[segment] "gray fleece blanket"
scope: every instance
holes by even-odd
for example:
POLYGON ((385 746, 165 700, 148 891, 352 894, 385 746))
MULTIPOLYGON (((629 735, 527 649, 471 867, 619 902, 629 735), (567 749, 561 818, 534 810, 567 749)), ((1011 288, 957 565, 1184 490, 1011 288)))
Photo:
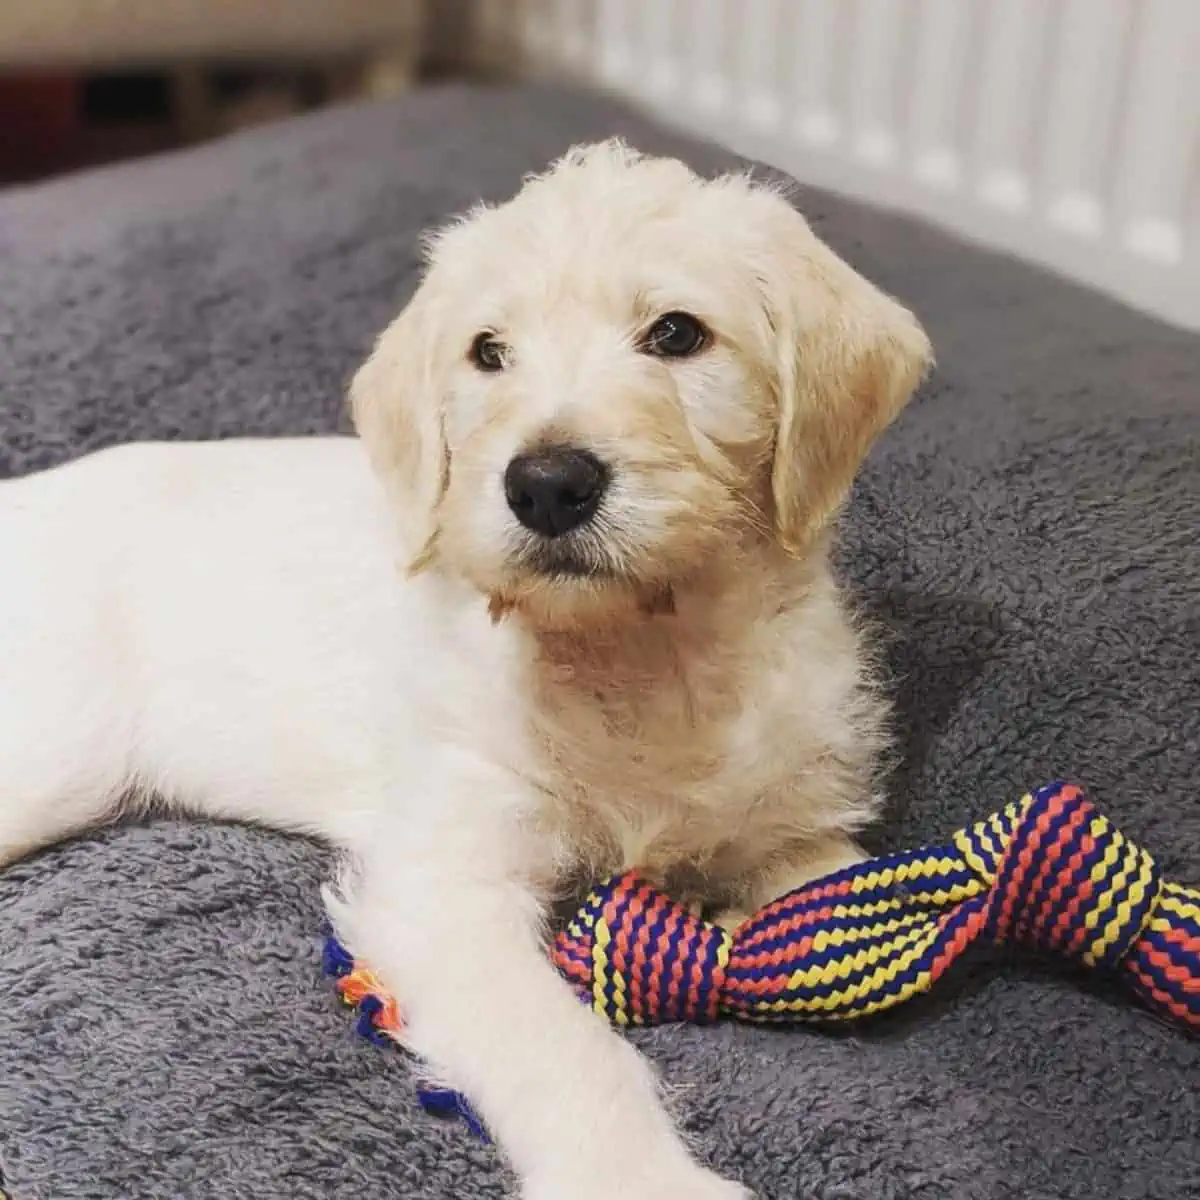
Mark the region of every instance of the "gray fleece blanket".
MULTIPOLYGON (((868 462, 844 521, 841 571, 881 634, 900 751, 876 850, 931 840, 1051 777, 1074 776, 1178 878, 1200 877, 1200 341, 1017 263, 970 248, 918 224, 803 190, 798 199, 820 233, 855 264, 920 312, 939 351, 940 369, 868 462)), ((501 1196, 508 1182, 492 1151, 417 1109, 405 1059, 359 1040, 319 972, 320 883, 330 864, 318 845, 254 829, 166 820, 97 833, 0 872, 0 1162, 15 1200, 501 1196)), ((565 91, 448 87, 386 105, 338 110, 164 159, 0 195, 0 476, 19 475, 125 439, 297 434, 345 428, 342 394, 348 372, 415 284, 417 231, 482 197, 500 199, 571 142, 621 132, 645 150, 679 154, 706 171, 732 165, 726 154, 660 130, 605 100, 565 91)), ((739 1027, 669 1028, 637 1037, 679 1093, 687 1128, 707 1160, 774 1200, 990 1200, 1001 1197, 1172 1200, 1200 1196, 1200 1050, 1112 990, 1028 961, 981 962, 929 1003, 843 1035, 739 1027)))

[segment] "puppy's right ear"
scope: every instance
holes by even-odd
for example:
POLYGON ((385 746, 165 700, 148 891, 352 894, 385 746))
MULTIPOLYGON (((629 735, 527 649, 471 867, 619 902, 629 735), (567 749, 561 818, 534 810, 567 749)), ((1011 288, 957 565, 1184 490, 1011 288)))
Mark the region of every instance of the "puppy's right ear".
POLYGON ((413 574, 429 564, 435 548, 440 504, 449 479, 449 453, 445 436, 443 398, 436 382, 435 303, 422 286, 396 320, 380 336, 369 358, 356 373, 349 389, 353 420, 373 469, 392 498, 409 557, 408 570, 413 574))

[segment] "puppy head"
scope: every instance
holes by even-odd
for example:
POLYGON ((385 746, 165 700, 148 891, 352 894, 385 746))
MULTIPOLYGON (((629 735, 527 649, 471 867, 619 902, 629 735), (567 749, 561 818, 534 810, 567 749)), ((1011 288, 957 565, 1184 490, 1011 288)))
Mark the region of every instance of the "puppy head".
POLYGON ((397 507, 411 569, 434 568, 468 579, 500 613, 515 607, 541 625, 570 625, 668 607, 673 589, 714 570, 732 570, 748 546, 771 538, 794 556, 808 553, 837 509, 874 437, 897 415, 929 363, 929 343, 915 319, 826 248, 781 195, 739 176, 704 182, 677 161, 643 158, 612 142, 573 151, 504 206, 479 210, 431 238, 428 269, 419 290, 356 376, 350 392, 357 428, 397 507))

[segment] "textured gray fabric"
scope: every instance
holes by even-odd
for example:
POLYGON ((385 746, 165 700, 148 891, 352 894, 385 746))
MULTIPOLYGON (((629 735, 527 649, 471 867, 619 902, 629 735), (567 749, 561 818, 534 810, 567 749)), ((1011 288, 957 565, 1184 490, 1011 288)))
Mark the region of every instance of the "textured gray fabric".
MULTIPOLYGON (((939 372, 868 462, 845 522, 843 569, 884 636, 902 753, 877 848, 930 839, 1056 775, 1074 775, 1178 877, 1198 877, 1200 754, 1200 342, 1020 265, 964 246, 915 224, 806 192, 801 204, 836 248, 921 313, 940 353, 939 372)), ((98 1197, 495 1197, 505 1184, 491 1151, 417 1111, 402 1058, 356 1040, 317 967, 323 851, 300 840, 242 828, 164 821, 83 839, 0 872, 0 1153, 16 1200, 98 1197)), ((0 476, 19 474, 122 439, 312 432, 342 426, 342 381, 414 283, 416 231, 483 195, 499 199, 571 141, 622 131, 644 149, 681 153, 706 170, 729 163, 723 154, 666 134, 597 98, 520 88, 482 95, 454 87, 383 106, 333 112, 174 157, 0 196, 0 476)), ((688 1125, 706 1156, 768 1197, 873 1200, 1200 1196, 1198 1048, 1111 992, 1029 964, 980 965, 935 1001, 847 1036, 723 1026, 661 1030, 638 1038, 680 1090, 688 1125)))

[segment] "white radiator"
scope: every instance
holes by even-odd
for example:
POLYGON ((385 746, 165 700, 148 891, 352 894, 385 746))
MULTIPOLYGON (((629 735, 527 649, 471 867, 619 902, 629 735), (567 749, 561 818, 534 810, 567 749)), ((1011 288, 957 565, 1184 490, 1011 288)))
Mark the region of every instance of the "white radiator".
POLYGON ((1177 323, 1200 329, 1200 0, 476 0, 471 15, 470 56, 497 69, 567 76, 612 90, 669 123, 706 135, 810 183, 923 216, 990 246, 1010 250, 1177 323))

